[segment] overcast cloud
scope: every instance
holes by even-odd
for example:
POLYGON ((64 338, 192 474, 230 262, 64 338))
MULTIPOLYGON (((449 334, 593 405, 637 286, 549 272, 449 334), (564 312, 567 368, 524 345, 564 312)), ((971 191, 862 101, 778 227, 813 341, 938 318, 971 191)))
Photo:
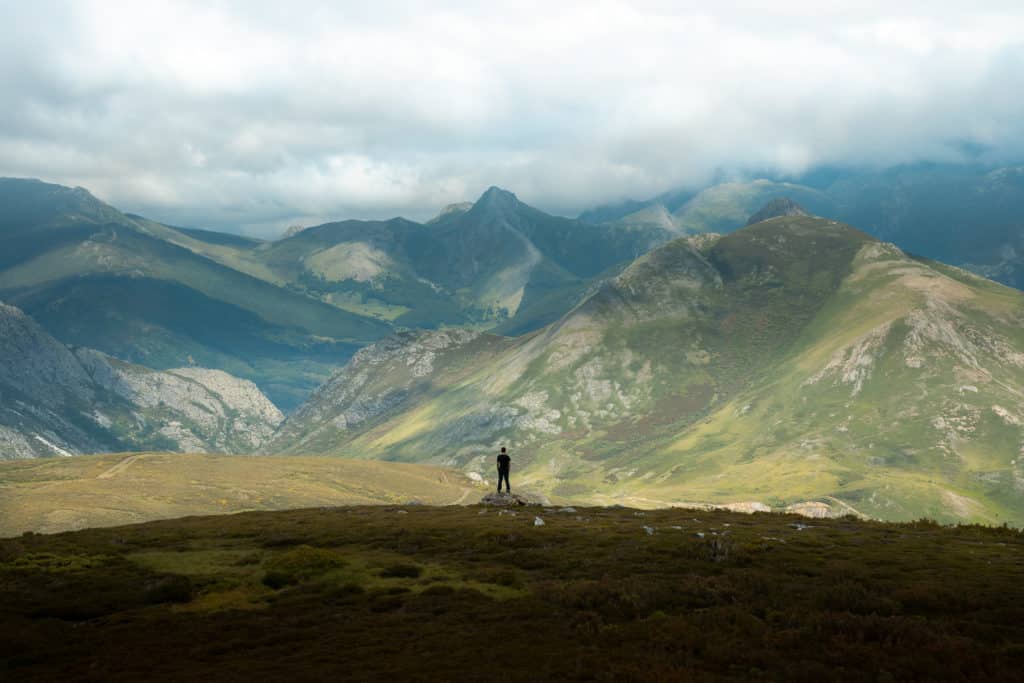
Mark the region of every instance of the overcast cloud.
POLYGON ((646 197, 671 188, 704 182, 718 169, 766 168, 793 174, 819 163, 881 164, 956 159, 965 142, 980 145, 994 161, 1024 159, 1024 10, 1019 2, 792 2, 776 3, 517 2, 512 10, 493 3, 378 2, 62 2, 0 0, 0 173, 84 186, 116 206, 165 221, 268 235, 293 222, 306 224, 339 217, 428 217, 447 203, 473 198, 493 183, 542 208, 566 214, 623 197, 646 197))

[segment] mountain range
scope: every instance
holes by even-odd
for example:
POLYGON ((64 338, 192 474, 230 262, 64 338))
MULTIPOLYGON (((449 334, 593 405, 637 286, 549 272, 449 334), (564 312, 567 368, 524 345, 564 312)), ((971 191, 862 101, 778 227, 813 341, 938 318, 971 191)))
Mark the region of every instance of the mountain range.
POLYGON ((667 237, 656 230, 587 225, 577 220, 550 216, 519 202, 513 194, 492 187, 471 207, 445 212, 428 226, 399 218, 388 221, 344 221, 309 228, 272 242, 162 224, 116 210, 83 190, 20 179, 0 179, 0 298, 19 307, 64 343, 95 348, 124 360, 158 369, 195 365, 220 369, 255 382, 283 410, 294 408, 357 349, 398 329, 452 325, 500 327, 513 332, 534 329, 567 311, 600 275, 615 270, 667 237))
POLYGON ((649 506, 692 503, 903 519, 918 518, 1024 521, 1024 415, 1020 411, 1024 349, 1022 293, 927 257, 957 251, 962 266, 1014 283, 1011 247, 1000 264, 977 265, 1020 236, 1011 216, 1019 181, 1013 168, 979 173, 930 168, 895 171, 887 184, 869 175, 838 174, 799 183, 768 180, 732 183, 594 210, 574 219, 551 216, 492 186, 475 202, 451 205, 431 220, 342 221, 292 231, 274 242, 162 224, 105 205, 83 189, 0 178, 0 298, 9 303, 0 309, 0 437, 4 459, 132 450, 331 455, 445 465, 487 480, 497 444, 513 447, 517 484, 557 500, 649 506), (958 214, 940 212, 964 192, 974 198, 976 239, 954 236, 958 214), (839 215, 861 216, 865 233, 835 219, 839 215), (938 238, 917 238, 930 215, 938 238))

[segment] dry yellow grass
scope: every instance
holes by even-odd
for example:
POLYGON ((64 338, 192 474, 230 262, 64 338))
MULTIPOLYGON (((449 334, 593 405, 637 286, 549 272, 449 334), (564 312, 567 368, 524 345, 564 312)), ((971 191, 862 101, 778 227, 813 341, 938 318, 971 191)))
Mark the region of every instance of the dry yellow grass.
POLYGON ((109 526, 182 516, 337 505, 416 502, 435 505, 475 502, 474 483, 455 471, 430 466, 321 457, 260 457, 142 453, 10 462, 0 463, 0 537, 31 531, 49 533, 99 526, 109 526))

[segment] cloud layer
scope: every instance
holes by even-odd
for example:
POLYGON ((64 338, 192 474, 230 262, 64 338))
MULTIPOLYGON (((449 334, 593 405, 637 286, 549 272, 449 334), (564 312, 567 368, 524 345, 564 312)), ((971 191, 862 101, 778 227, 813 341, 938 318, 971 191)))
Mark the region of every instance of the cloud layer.
POLYGON ((491 183, 505 186, 539 207, 564 214, 627 196, 640 197, 707 180, 717 170, 755 168, 794 174, 821 163, 882 165, 923 159, 954 160, 966 145, 984 148, 994 160, 1021 158, 1024 147, 1024 10, 1016 3, 909 3, 795 2, 767 11, 751 1, 712 11, 675 2, 526 2, 505 10, 498 3, 358 2, 62 2, 0 0, 0 173, 82 185, 117 206, 167 221, 260 234, 277 234, 284 225, 347 217, 429 216, 446 203, 473 198, 491 183))

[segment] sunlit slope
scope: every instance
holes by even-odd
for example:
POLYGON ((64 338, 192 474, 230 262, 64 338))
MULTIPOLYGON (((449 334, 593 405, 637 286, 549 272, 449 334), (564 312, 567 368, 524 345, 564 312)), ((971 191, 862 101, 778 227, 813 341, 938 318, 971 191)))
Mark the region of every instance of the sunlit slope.
POLYGON ((779 505, 803 498, 831 503, 836 510, 850 510, 876 517, 902 519, 925 515, 945 519, 979 519, 991 522, 1024 521, 1024 469, 1021 462, 1022 422, 1019 408, 1024 377, 1024 302, 1017 292, 943 266, 914 261, 890 245, 875 242, 862 248, 841 288, 796 339, 793 351, 752 387, 724 402, 709 417, 650 454, 650 478, 623 487, 637 495, 657 499, 687 497, 697 500, 757 500, 779 505))
POLYGON ((817 500, 841 511, 898 519, 928 515, 944 519, 1024 520, 1023 473, 1018 465, 1024 420, 1017 406, 1024 381, 1024 299, 1019 293, 947 267, 918 261, 847 226, 815 217, 778 217, 733 233, 699 250, 679 239, 642 257, 553 326, 513 341, 495 355, 477 353, 479 339, 446 345, 445 357, 464 360, 456 376, 434 366, 416 381, 432 391, 412 391, 401 364, 414 365, 427 353, 422 339, 391 349, 398 361, 384 367, 347 367, 284 426, 275 447, 289 452, 334 452, 354 456, 451 464, 490 476, 495 445, 512 445, 518 482, 570 499, 652 505, 686 502, 789 504, 817 500), (358 398, 362 418, 353 424, 329 387, 350 386, 356 376, 367 378, 358 398), (307 421, 317 438, 303 444, 307 421))
POLYGON ((479 495, 472 482, 460 473, 434 467, 325 458, 302 458, 225 456, 142 453, 0 463, 0 536, 15 535, 27 530, 48 533, 89 527, 108 526, 191 515, 338 505, 420 502, 435 505, 475 502, 479 495))

